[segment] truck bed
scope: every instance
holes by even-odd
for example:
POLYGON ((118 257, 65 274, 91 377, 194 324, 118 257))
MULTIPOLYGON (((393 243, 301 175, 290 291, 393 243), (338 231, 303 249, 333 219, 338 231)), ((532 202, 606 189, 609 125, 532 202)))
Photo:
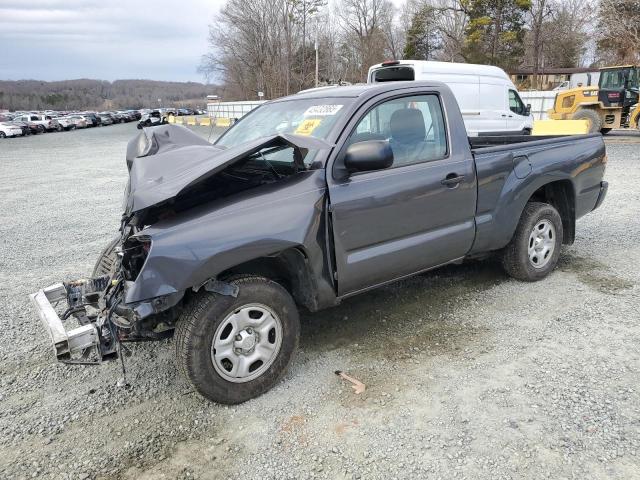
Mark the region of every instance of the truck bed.
POLYGON ((565 137, 569 137, 566 135, 551 135, 543 136, 521 135, 501 135, 499 136, 484 136, 468 137, 469 143, 472 150, 480 148, 491 147, 505 145, 510 145, 518 143, 531 142, 565 137))
POLYGON ((480 252, 504 246, 509 240, 529 195, 543 185, 553 182, 560 183, 569 189, 575 201, 575 219, 583 216, 594 208, 598 197, 606 159, 604 141, 599 133, 583 135, 542 137, 526 135, 468 138, 476 165, 478 191, 476 211, 477 236, 472 252, 480 252))

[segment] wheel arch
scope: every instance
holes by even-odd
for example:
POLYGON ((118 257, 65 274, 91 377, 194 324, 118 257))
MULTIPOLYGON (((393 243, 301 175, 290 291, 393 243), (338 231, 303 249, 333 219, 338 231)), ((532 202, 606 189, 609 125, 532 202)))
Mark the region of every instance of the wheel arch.
POLYGON ((282 285, 293 297, 297 304, 301 305, 311 311, 315 311, 319 309, 317 284, 314 278, 308 256, 302 246, 288 248, 274 255, 257 257, 229 268, 219 273, 216 278, 223 281, 238 275, 255 275, 265 277, 282 285))
POLYGON ((563 179, 550 182, 539 187, 530 197, 526 203, 533 202, 537 202, 548 203, 558 210, 562 221, 563 231, 563 244, 572 245, 575 239, 576 210, 575 189, 573 183, 568 179, 563 179))

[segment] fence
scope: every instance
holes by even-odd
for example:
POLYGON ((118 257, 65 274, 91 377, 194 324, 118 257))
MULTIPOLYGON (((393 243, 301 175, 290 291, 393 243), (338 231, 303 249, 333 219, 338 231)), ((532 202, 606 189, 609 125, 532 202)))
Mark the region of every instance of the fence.
POLYGON ((525 104, 531 104, 531 113, 535 120, 543 120, 548 119, 547 111, 552 108, 557 94, 559 92, 553 91, 522 91, 518 93, 525 104))
POLYGON ((255 108, 264 103, 264 101, 239 101, 235 102, 213 102, 207 104, 207 108, 208 116, 217 120, 220 119, 227 119, 231 122, 240 118, 248 113, 255 108))

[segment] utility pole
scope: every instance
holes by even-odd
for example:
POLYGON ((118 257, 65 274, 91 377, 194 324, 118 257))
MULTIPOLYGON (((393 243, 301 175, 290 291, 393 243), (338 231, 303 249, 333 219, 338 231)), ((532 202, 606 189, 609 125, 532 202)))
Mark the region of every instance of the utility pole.
POLYGON ((318 25, 316 19, 315 45, 315 87, 318 87, 318 80, 319 62, 318 41, 318 33, 317 29, 318 25))
POLYGON ((302 73, 301 88, 305 88, 304 86, 306 78, 305 79, 306 73, 305 63, 306 51, 306 19, 307 13, 306 9, 307 5, 307 0, 302 0, 303 10, 303 34, 302 39, 303 43, 302 48, 302 73))

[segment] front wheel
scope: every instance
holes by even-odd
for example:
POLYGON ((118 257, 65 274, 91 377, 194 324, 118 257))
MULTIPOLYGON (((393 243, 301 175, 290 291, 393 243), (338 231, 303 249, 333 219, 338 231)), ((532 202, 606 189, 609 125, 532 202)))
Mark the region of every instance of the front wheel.
POLYGON ((201 395, 215 402, 227 404, 237 404, 258 396, 270 389, 282 378, 292 360, 298 344, 300 327, 297 309, 292 297, 280 284, 265 278, 252 276, 234 280, 230 283, 239 288, 237 297, 221 295, 203 291, 190 301, 178 322, 174 338, 177 362, 180 368, 201 395))
POLYGON ((118 265, 117 263, 118 259, 116 249, 120 244, 121 237, 117 236, 107 244, 101 253, 93 269, 92 277, 98 277, 106 275, 112 276, 116 271, 118 265))
POLYGON ((602 121, 598 113, 593 110, 587 109, 580 109, 573 115, 572 119, 577 120, 587 120, 588 126, 588 133, 596 133, 601 131, 602 121))
POLYGON ((523 281, 535 281, 543 279, 554 269, 558 261, 563 237, 563 228, 561 218, 558 212, 552 205, 538 202, 531 202, 526 205, 512 239, 503 252, 502 261, 503 267, 510 276, 523 281))

